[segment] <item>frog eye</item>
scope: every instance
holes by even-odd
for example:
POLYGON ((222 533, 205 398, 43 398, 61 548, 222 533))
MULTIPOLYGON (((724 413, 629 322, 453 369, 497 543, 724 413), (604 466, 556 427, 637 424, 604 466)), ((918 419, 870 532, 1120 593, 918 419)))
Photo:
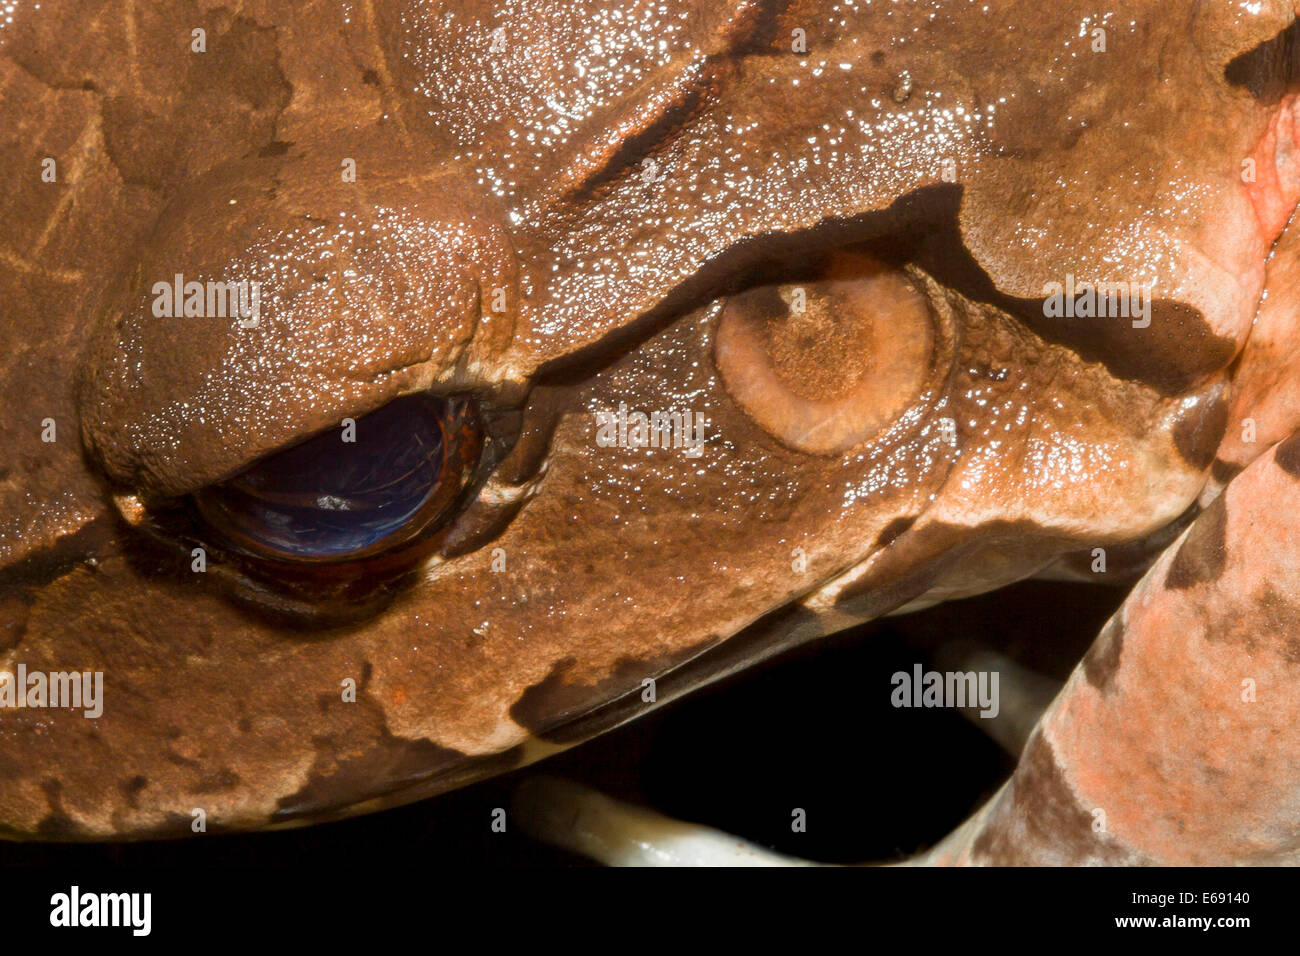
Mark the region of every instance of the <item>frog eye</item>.
POLYGON ((349 560, 389 550, 425 532, 447 516, 477 461, 482 442, 475 408, 469 399, 422 394, 400 398, 343 428, 335 428, 258 461, 225 482, 201 490, 193 496, 199 512, 220 535, 244 551, 276 560, 325 562, 349 560))
POLYGON ((841 254, 832 259, 816 282, 760 286, 726 299, 715 339, 715 364, 730 395, 761 428, 786 445, 805 453, 835 455, 862 444, 892 423, 921 394, 930 376, 935 342, 934 321, 926 299, 905 274, 859 254, 841 254))

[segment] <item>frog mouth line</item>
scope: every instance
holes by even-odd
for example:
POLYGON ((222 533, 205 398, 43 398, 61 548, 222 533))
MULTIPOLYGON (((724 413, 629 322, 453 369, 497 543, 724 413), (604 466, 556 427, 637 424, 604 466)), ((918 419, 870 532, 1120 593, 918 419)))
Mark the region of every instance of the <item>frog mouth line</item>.
MULTIPOLYGON (((698 651, 655 677, 656 692, 654 704, 648 707, 638 687, 550 727, 531 727, 532 736, 507 751, 485 755, 459 755, 454 766, 411 774, 406 782, 352 804, 330 808, 322 813, 320 807, 289 809, 296 798, 288 798, 267 829, 300 827, 327 820, 340 820, 429 798, 503 772, 516 770, 583 743, 626 724, 652 711, 814 640, 866 623, 863 619, 850 619, 838 614, 816 613, 803 604, 804 598, 797 598, 763 615, 725 640, 707 638, 700 643, 698 651), (289 815, 305 814, 299 819, 284 819, 289 815)), ((526 697, 512 709, 512 716, 526 727, 529 722, 521 705, 526 697)), ((899 594, 891 599, 903 603, 906 599, 899 594)))
MULTIPOLYGON (((647 706, 638 687, 550 727, 531 727, 532 736, 509 750, 487 755, 457 755, 453 766, 417 772, 383 792, 346 805, 329 807, 294 805, 300 798, 288 797, 266 829, 296 828, 319 822, 341 820, 426 799, 504 772, 514 771, 584 743, 710 685, 718 683, 809 642, 847 630, 888 613, 888 608, 869 618, 812 610, 804 604, 807 594, 765 614, 725 640, 704 639, 698 652, 655 677, 656 693, 654 704, 647 706)), ((916 595, 881 588, 877 600, 902 605, 916 595)), ((522 699, 512 711, 512 717, 529 726, 522 699)), ((885 546, 907 533, 901 528, 885 546)), ((947 563, 958 561, 961 554, 953 553, 947 563)), ((549 709, 539 705, 534 708, 540 713, 549 709)))
MULTIPOLYGON (((726 641, 705 640, 699 653, 656 678, 656 701, 649 708, 641 697, 641 688, 604 703, 544 733, 538 733, 506 751, 486 755, 442 754, 452 765, 425 771, 413 771, 406 779, 368 797, 343 805, 313 800, 306 804, 300 796, 286 797, 265 829, 285 829, 350 818, 423 800, 505 772, 516 770, 581 744, 711 684, 731 677, 754 665, 814 639, 838 631, 840 627, 826 627, 822 618, 793 603, 765 615, 726 641)), ((333 788, 323 779, 319 793, 327 793, 333 788)), ((419 745, 406 740, 402 746, 419 745)))

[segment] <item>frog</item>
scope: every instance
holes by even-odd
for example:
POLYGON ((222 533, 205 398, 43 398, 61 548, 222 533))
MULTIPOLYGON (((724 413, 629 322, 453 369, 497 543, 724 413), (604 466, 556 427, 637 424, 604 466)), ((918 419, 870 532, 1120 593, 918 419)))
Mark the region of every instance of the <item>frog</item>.
MULTIPOLYGON (((1300 373, 1293 353, 1299 192, 1294 8, 1284 2, 1134 3, 1109 14, 1081 2, 687 0, 344 0, 337 2, 14 2, 0 25, 1 149, 9 175, 0 258, 6 458, 0 482, 0 671, 15 676, 0 715, 0 837, 29 841, 128 841, 312 825, 413 802, 545 759, 762 661, 865 622, 1047 576, 1095 583, 1131 573, 1131 593, 1056 695, 1028 717, 1013 775, 967 822, 908 864, 1196 864, 1296 862, 1299 567, 1287 533, 1300 509, 1300 373), (54 674, 95 675, 94 708, 50 706, 54 674)), ((517 810, 547 838, 610 862, 794 862, 559 782, 526 789, 517 810)))

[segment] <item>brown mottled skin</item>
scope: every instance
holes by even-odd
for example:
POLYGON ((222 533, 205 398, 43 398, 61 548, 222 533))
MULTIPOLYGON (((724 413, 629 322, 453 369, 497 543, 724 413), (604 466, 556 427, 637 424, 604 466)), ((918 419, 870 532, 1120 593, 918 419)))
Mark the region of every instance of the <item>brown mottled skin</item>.
MULTIPOLYGON (((797 2, 246 3, 69 1, 36 9, 22 1, 0 32, 0 157, 9 173, 0 243, 0 373, 9 402, 0 429, 0 668, 104 671, 103 717, 51 709, 0 710, 0 833, 9 838, 95 840, 188 834, 195 807, 214 831, 320 820, 418 799, 536 758, 644 712, 642 680, 659 679, 659 703, 792 645, 899 608, 985 591, 1104 549, 1142 544, 1246 468, 1156 564, 1041 723, 1011 783, 932 858, 976 862, 1245 862, 1293 859, 1299 846, 1294 619, 1300 572, 1289 553, 1297 455, 1265 449, 1300 426, 1293 352, 1295 235, 1276 244, 1300 195, 1284 4, 1138 2, 1102 22, 1087 3, 829 5, 797 2), (421 389, 475 396, 490 418, 488 463, 475 500, 418 564, 339 585, 270 580, 196 524, 166 519, 185 496, 303 438, 421 389), (816 284, 844 249, 886 262, 923 297, 934 325, 915 394, 888 396, 896 420, 850 449, 818 454, 764 428, 724 384, 717 333, 729 299, 770 282, 816 284), (265 277, 270 288, 260 325, 153 317, 149 288, 173 275, 265 277), (690 408, 709 422, 703 456, 597 446, 592 412, 625 404, 636 410, 690 408), (1151 323, 1044 317, 1043 285, 1067 276, 1153 284, 1151 323), (1107 51, 1094 53, 1082 22, 1107 29, 1107 51), (1241 677, 1257 680, 1257 703, 1238 703, 1241 677), (1261 418, 1256 442, 1239 441, 1248 412, 1261 418), (205 574, 189 569, 196 545, 211 552, 205 574), (58 160, 57 182, 41 181, 42 158, 58 160)), ((844 356, 840 376, 807 373, 836 411, 881 358, 844 356)), ((890 316, 838 313, 837 341, 888 341, 850 326, 890 316)), ((784 337, 781 369, 801 368, 784 337)))

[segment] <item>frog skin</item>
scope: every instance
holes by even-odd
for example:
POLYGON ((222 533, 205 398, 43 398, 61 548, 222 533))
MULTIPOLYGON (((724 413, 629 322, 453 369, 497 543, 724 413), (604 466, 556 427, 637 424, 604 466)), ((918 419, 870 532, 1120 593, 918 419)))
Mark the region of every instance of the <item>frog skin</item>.
POLYGON ((918 863, 1278 863, 1297 859, 1300 559, 1289 545, 1300 506, 1300 373, 1294 351, 1299 239, 1285 229, 1300 196, 1290 4, 1133 2, 1114 15, 1077 2, 463 2, 19 2, 0 25, 0 149, 8 175, 0 256, 4 466, 0 476, 0 669, 103 671, 103 714, 95 720, 66 709, 0 708, 0 832, 9 839, 95 841, 190 835, 199 808, 209 833, 308 824, 418 800, 552 754, 780 651, 877 617, 1045 575, 1095 580, 1096 548, 1110 555, 1109 575, 1149 569, 1030 735, 1014 776, 986 807, 918 863), (342 592, 268 579, 201 525, 163 521, 173 503, 297 442, 420 391, 474 397, 487 421, 486 472, 433 551, 397 580, 342 592), (264 277, 261 323, 152 316, 148 290, 175 275, 264 277), (703 415, 704 453, 601 445, 594 413, 623 406, 703 415), (1047 316, 1046 288, 1070 277, 1150 288, 1149 320, 1047 316), (799 325, 796 289, 813 303, 799 325))

